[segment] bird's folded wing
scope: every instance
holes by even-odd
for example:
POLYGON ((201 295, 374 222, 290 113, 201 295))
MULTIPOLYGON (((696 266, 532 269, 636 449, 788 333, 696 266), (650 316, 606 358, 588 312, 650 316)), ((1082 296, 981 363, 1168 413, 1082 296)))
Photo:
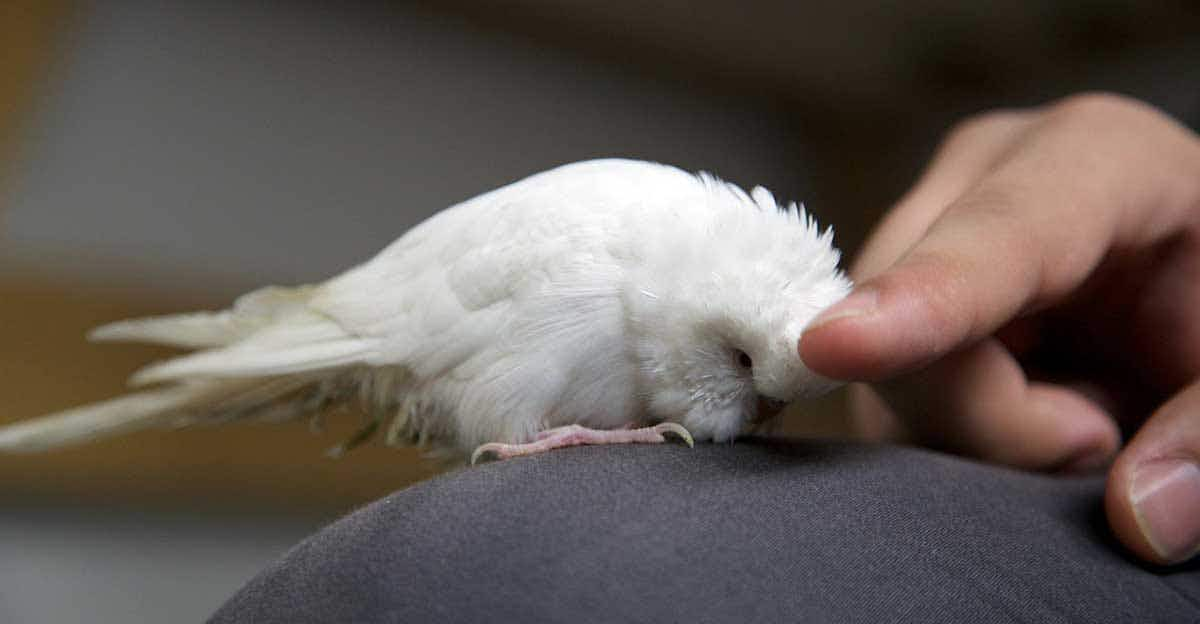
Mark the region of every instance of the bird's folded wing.
POLYGON ((533 178, 480 196, 438 214, 417 226, 369 261, 319 285, 291 288, 269 287, 242 297, 231 310, 121 322, 96 330, 95 338, 146 340, 205 350, 150 366, 135 376, 135 384, 191 378, 269 376, 353 366, 402 366, 427 379, 442 374, 477 356, 491 357, 504 348, 502 337, 530 317, 587 318, 568 309, 531 311, 551 299, 552 306, 611 294, 611 269, 594 260, 604 255, 593 249, 605 238, 597 232, 599 209, 579 207, 569 198, 594 196, 533 178), (547 290, 569 283, 575 291, 546 296, 547 290), (599 280, 600 285, 589 287, 588 280, 599 280))

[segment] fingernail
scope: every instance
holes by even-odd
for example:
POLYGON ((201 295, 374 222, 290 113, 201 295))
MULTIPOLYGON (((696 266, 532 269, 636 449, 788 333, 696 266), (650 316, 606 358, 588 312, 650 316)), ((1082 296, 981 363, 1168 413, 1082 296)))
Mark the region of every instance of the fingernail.
POLYGON ((835 320, 872 314, 878 308, 878 294, 876 290, 868 287, 855 290, 845 298, 822 312, 810 322, 805 331, 811 330, 819 326, 835 320))
POLYGON ((1166 561, 1173 563, 1188 559, 1200 550, 1200 466, 1191 461, 1174 459, 1153 461, 1139 466, 1133 476, 1130 497, 1139 527, 1153 549, 1166 561))

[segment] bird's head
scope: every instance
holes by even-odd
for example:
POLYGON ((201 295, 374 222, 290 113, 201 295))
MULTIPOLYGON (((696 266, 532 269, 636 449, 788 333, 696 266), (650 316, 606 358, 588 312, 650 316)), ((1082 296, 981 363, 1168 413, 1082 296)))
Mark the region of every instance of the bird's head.
POLYGON ((794 204, 781 209, 767 190, 756 188, 749 196, 734 186, 701 175, 706 192, 707 209, 681 212, 659 224, 659 245, 646 253, 625 295, 630 317, 633 351, 639 366, 641 386, 651 416, 681 423, 697 437, 724 441, 771 418, 791 401, 831 390, 836 384, 809 371, 799 357, 798 344, 803 329, 822 310, 848 294, 851 282, 837 269, 839 255, 832 245, 832 231, 820 232, 815 222, 794 204))

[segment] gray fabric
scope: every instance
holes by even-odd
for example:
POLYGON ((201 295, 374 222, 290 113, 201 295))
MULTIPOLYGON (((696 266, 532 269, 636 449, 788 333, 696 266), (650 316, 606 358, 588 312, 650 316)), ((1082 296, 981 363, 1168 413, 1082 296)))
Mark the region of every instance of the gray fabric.
POLYGON ((1200 565, 1171 571, 1144 568, 1123 555, 1108 535, 1101 509, 1102 480, 1029 475, 919 450, 842 444, 741 441, 734 445, 581 447, 461 470, 394 494, 337 522, 301 544, 251 582, 218 611, 213 622, 786 622, 1200 622, 1200 565))

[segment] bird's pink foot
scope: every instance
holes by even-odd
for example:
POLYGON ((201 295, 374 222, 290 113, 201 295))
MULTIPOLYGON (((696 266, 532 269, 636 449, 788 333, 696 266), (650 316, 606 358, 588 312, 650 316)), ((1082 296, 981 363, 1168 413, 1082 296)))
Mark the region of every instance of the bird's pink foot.
POLYGON ((691 448, 694 444, 693 438, 686 428, 676 423, 662 423, 650 427, 636 428, 629 426, 613 430, 600 430, 583 427, 579 425, 571 425, 549 429, 538 433, 533 442, 521 444, 487 443, 476 448, 471 457, 471 463, 475 464, 485 454, 492 454, 495 459, 505 459, 525 455, 529 455, 567 446, 586 445, 640 443, 662 443, 666 441, 665 434, 670 433, 680 438, 691 448))

